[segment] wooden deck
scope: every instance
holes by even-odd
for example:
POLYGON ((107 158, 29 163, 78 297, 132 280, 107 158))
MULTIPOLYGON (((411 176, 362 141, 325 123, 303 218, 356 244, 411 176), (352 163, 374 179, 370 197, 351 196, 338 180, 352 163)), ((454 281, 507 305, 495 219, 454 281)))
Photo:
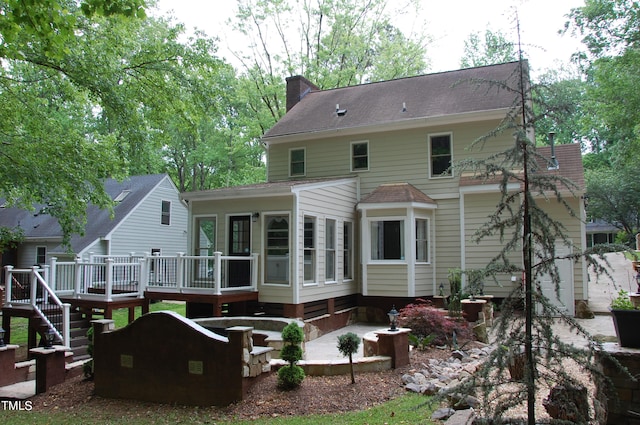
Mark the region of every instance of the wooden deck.
POLYGON ((145 299, 150 300, 164 300, 183 301, 187 303, 186 317, 190 318, 205 317, 221 317, 223 314, 223 304, 243 304, 254 301, 257 302, 259 293, 256 291, 224 291, 221 295, 205 294, 161 292, 156 290, 151 291, 145 291, 145 299), (207 308, 208 305, 211 309, 207 308))
POLYGON ((72 307, 76 307, 90 318, 95 315, 103 315, 105 319, 112 319, 113 310, 128 308, 128 323, 135 321, 135 307, 142 307, 142 314, 149 313, 149 300, 144 298, 134 297, 128 297, 118 298, 111 301, 92 299, 80 299, 69 297, 59 297, 62 302, 71 304, 72 307), (96 312, 96 310, 102 310, 103 314, 96 312))

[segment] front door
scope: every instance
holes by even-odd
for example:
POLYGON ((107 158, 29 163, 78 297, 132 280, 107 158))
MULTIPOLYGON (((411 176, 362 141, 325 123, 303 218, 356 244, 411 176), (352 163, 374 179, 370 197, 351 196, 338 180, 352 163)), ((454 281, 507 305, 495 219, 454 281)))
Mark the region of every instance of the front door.
MULTIPOLYGON (((251 218, 248 214, 241 216, 231 216, 229 220, 229 255, 234 257, 241 256, 251 256, 250 244, 251 238, 251 218)), ((229 260, 228 265, 227 282, 229 287, 251 286, 251 264, 249 260, 229 260)))

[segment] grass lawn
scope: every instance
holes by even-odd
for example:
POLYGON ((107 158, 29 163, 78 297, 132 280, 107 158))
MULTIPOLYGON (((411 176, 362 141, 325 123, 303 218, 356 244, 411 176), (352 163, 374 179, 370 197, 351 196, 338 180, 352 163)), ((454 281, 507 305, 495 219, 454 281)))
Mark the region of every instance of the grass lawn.
MULTIPOLYGON (((11 319, 11 339, 10 343, 22 346, 26 346, 28 342, 28 319, 24 318, 15 317, 11 319)), ((150 311, 154 311, 169 310, 185 316, 186 312, 186 305, 183 303, 158 302, 150 305, 150 311)), ((122 328, 128 324, 128 309, 120 309, 113 312, 113 318, 116 328, 122 328)), ((142 315, 142 307, 136 307, 135 315, 136 319, 142 315)))
POLYGON ((0 422, 16 425, 39 423, 54 425, 71 423, 94 424, 132 425, 153 424, 197 424, 272 425, 316 425, 335 423, 343 425, 358 424, 423 424, 427 425, 436 423, 429 419, 431 414, 431 409, 423 405, 427 399, 425 396, 412 393, 407 394, 364 411, 333 414, 267 418, 249 421, 239 421, 233 418, 220 419, 216 416, 211 416, 210 409, 193 407, 178 407, 170 414, 155 412, 153 408, 148 405, 139 411, 129 411, 124 414, 117 414, 107 411, 94 412, 91 407, 79 406, 71 412, 44 413, 32 411, 11 411, 0 409, 0 422))

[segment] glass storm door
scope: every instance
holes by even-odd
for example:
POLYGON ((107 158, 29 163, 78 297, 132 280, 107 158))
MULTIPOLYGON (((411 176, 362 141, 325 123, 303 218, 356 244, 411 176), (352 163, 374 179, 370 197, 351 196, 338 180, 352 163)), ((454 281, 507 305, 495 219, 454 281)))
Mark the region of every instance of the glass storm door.
MULTIPOLYGON (((231 216, 229 222, 229 255, 234 257, 239 256, 251 256, 250 246, 251 234, 251 219, 248 214, 243 216, 231 216)), ((230 260, 228 263, 228 270, 227 281, 229 287, 249 286, 251 283, 251 264, 249 260, 230 260)))

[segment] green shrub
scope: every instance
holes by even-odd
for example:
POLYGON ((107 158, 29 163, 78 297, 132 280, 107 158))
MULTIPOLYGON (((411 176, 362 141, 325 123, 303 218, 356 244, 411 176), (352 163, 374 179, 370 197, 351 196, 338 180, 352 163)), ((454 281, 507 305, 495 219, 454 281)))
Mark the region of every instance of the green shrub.
POLYGON ((282 337, 283 341, 293 344, 301 344, 304 339, 304 334, 302 328, 298 326, 295 322, 291 322, 283 329, 282 333, 282 337))
POLYGON ((280 355, 283 360, 293 364, 302 358, 302 348, 297 345, 285 345, 281 351, 281 355, 280 355))
POLYGON ((300 346, 304 339, 304 334, 302 328, 298 326, 295 322, 291 322, 282 330, 282 339, 285 344, 281 352, 282 359, 290 363, 278 371, 278 388, 285 390, 291 390, 297 388, 302 382, 305 377, 304 370, 295 363, 302 359, 303 352, 300 346))
POLYGON ((299 366, 295 365, 288 365, 279 369, 278 374, 277 387, 283 390, 292 390, 300 386, 305 377, 305 373, 303 369, 299 366))

